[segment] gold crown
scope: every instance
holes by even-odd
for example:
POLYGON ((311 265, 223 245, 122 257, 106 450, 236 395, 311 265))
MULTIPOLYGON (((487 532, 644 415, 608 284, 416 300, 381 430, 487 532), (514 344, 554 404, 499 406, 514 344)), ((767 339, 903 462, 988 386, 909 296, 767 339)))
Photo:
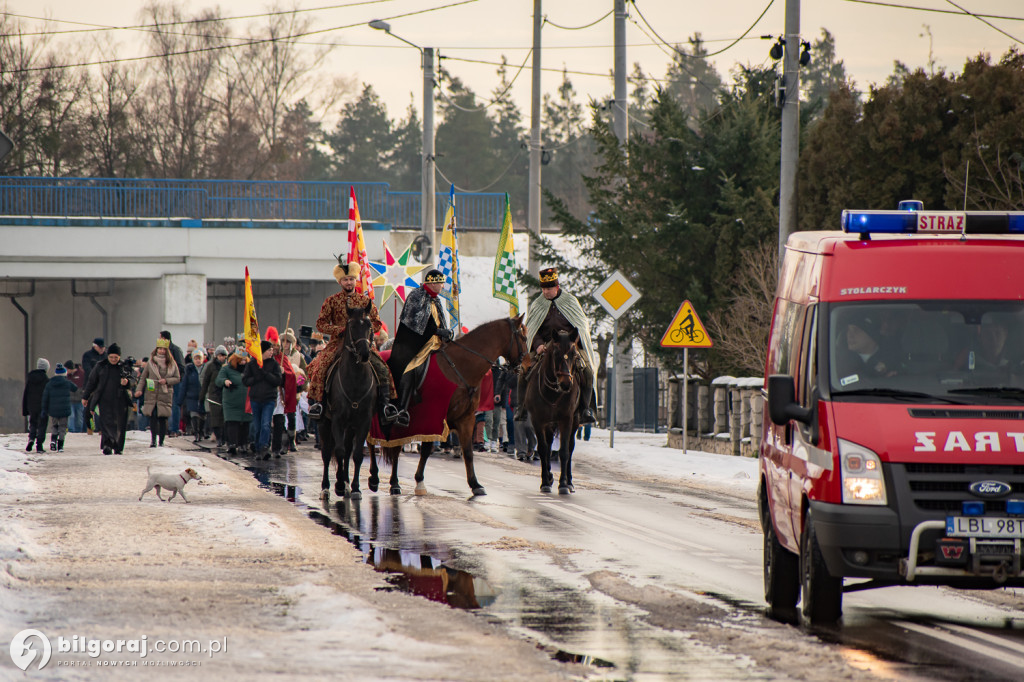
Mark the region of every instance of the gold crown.
POLYGON ((156 343, 156 348, 162 348, 169 349, 170 343, 168 339, 163 338, 159 338, 156 343))
POLYGON ((438 272, 436 273, 429 274, 424 278, 424 283, 442 283, 446 282, 445 277, 442 273, 438 272))
POLYGON ((546 270, 539 273, 539 278, 541 283, 550 283, 558 281, 558 271, 552 268, 546 270))

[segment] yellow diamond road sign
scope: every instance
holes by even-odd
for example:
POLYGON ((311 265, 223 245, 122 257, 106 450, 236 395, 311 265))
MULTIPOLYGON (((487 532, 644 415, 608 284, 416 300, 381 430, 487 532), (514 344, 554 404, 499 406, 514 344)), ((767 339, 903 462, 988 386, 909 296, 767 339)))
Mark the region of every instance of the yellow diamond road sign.
POLYGON ((619 271, 615 272, 593 291, 593 296, 608 312, 614 319, 618 319, 624 313, 640 298, 641 294, 619 271))

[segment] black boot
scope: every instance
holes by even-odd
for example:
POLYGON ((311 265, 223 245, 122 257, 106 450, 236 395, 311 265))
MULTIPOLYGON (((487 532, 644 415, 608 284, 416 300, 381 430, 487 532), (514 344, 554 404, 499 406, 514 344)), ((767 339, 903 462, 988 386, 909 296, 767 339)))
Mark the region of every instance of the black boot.
POLYGON ((201 437, 200 421, 199 417, 191 417, 191 423, 193 435, 193 443, 197 443, 200 441, 201 437))
POLYGON ((391 402, 390 395, 390 387, 386 385, 379 385, 378 404, 380 426, 387 426, 394 424, 399 416, 399 409, 391 402))
POLYGON ((296 430, 287 430, 288 442, 287 451, 292 453, 297 452, 296 443, 296 430))
POLYGON ((150 447, 152 448, 156 448, 157 446, 157 435, 156 431, 151 431, 151 443, 150 447))
POLYGON ((44 452, 43 443, 44 443, 44 439, 39 437, 36 441, 36 447, 35 449, 37 453, 41 453, 44 452))
POLYGON ((26 447, 25 451, 27 452, 31 452, 33 448, 34 443, 34 439, 30 439, 26 447))
POLYGON ((594 394, 592 374, 585 368, 582 373, 581 382, 579 403, 577 412, 580 426, 596 423, 597 420, 591 409, 592 402, 594 394))
POLYGON ((49 447, 51 451, 56 451, 57 448, 56 443, 56 436, 51 434, 51 438, 50 442, 49 447))
POLYGON ((59 453, 63 453, 64 449, 64 439, 59 439, 57 442, 57 452, 59 453))
POLYGON ((398 386, 398 412, 394 420, 394 424, 400 428, 404 428, 408 426, 410 422, 410 416, 408 411, 408 407, 414 392, 415 372, 407 372, 403 374, 398 386))

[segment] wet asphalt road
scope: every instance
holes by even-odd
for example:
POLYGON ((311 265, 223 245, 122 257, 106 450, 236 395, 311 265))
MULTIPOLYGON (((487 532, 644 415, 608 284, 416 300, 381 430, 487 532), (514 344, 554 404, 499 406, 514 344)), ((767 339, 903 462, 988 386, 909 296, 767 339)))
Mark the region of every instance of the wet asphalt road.
POLYGON ((760 532, 753 500, 667 481, 630 479, 615 470, 589 465, 577 450, 574 496, 539 493, 539 464, 518 462, 500 453, 477 453, 477 474, 488 495, 471 497, 462 460, 435 454, 426 467, 427 496, 414 496, 413 474, 419 455, 403 454, 399 467, 402 495, 388 495, 386 470, 381 493, 367 490, 368 465, 363 462, 361 500, 320 499, 320 455, 303 446, 299 453, 267 461, 233 458, 269 488, 306 507, 313 518, 361 548, 369 563, 390 574, 393 587, 474 611, 545 647, 554 657, 581 662, 581 671, 601 679, 817 679, 829 673, 870 679, 1021 679, 1024 675, 1024 618, 1018 591, 972 593, 927 587, 872 590, 845 595, 843 626, 834 630, 816 632, 775 623, 764 616, 760 532))

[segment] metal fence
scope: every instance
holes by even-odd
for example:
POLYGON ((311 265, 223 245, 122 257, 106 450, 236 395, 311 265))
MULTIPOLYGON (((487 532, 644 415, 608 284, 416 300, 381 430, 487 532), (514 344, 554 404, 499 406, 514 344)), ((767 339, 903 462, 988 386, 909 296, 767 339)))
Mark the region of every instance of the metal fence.
MULTIPOLYGON (((0 215, 120 218, 186 218, 214 220, 254 220, 347 221, 349 190, 354 188, 362 221, 398 228, 420 228, 420 192, 392 192, 387 182, 287 182, 219 180, 20 177, 0 177, 0 215)), ((504 194, 499 193, 457 194, 455 203, 458 225, 465 229, 499 230, 501 226, 504 194)), ((448 194, 437 193, 437 225, 441 226, 448 201, 448 194)))

